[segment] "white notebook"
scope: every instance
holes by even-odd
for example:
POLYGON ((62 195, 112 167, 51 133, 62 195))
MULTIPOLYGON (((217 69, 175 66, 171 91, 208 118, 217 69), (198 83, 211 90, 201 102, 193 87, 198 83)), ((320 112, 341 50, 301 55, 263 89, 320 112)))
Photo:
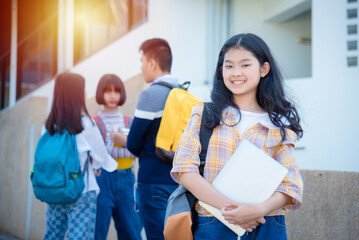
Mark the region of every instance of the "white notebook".
MULTIPOLYGON (((250 203, 259 203, 268 199, 274 192, 287 174, 288 170, 275 160, 247 140, 243 140, 239 146, 212 183, 213 187, 229 198, 237 202, 250 203)), ((199 201, 200 205, 222 222, 233 231, 241 237, 246 231, 240 227, 241 226, 228 223, 223 217, 220 210, 205 203, 199 201)))

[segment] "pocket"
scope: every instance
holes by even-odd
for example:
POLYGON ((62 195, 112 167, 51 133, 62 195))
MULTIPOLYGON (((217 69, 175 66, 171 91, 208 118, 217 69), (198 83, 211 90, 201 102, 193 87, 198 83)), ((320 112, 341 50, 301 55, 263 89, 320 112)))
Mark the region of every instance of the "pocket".
POLYGON ((285 220, 285 216, 283 215, 279 215, 275 216, 272 216, 271 219, 273 224, 278 227, 284 229, 286 228, 285 220))
POLYGON ((217 218, 213 217, 198 217, 198 227, 201 228, 199 227, 204 227, 214 224, 218 221, 217 218))
POLYGON ((167 202, 170 195, 166 189, 159 185, 151 185, 151 207, 159 209, 166 209, 167 205, 167 202))

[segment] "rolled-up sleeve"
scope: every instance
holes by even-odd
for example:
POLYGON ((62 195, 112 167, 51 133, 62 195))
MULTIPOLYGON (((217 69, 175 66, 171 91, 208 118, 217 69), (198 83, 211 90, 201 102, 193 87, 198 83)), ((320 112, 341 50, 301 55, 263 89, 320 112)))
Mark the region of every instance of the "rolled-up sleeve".
POLYGON ((294 210, 299 209, 302 205, 303 184, 303 180, 298 167, 295 161, 294 146, 293 144, 281 144, 276 147, 276 154, 275 159, 288 169, 288 173, 287 175, 279 186, 276 191, 286 194, 292 198, 291 202, 284 207, 289 210, 294 210))
POLYGON ((199 131, 200 127, 203 108, 203 104, 198 104, 193 107, 190 119, 181 137, 175 154, 173 163, 173 167, 171 171, 171 177, 177 182, 179 182, 180 174, 186 172, 199 172, 198 168, 200 164, 199 153, 201 149, 199 138, 199 131))

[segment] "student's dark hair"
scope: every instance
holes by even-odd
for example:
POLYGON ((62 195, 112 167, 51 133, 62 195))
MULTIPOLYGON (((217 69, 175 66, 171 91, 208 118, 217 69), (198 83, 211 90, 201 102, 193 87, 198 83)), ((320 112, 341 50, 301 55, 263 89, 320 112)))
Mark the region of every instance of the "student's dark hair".
POLYGON ((162 71, 164 71, 171 72, 172 60, 172 54, 171 49, 167 41, 163 39, 159 38, 153 38, 147 40, 142 43, 139 49, 147 58, 148 59, 152 58, 153 59, 158 63, 162 71))
POLYGON ((286 98, 283 83, 283 78, 267 44, 258 36, 250 33, 235 35, 225 42, 219 54, 211 95, 211 101, 208 106, 208 116, 206 120, 205 125, 210 128, 213 128, 220 124, 222 112, 227 106, 231 106, 239 110, 239 108, 234 101, 232 92, 225 86, 222 74, 222 67, 225 55, 229 50, 242 48, 252 53, 257 59, 262 67, 265 62, 268 62, 270 66, 270 71, 265 77, 261 78, 257 90, 256 98, 261 108, 263 108, 268 114, 273 124, 280 128, 281 135, 283 142, 286 136, 285 128, 288 128, 294 131, 298 136, 298 138, 302 137, 303 131, 300 125, 300 118, 294 105, 286 98), (288 121, 287 125, 282 117, 285 117, 288 121))
POLYGON ((122 81, 117 75, 113 74, 106 74, 101 77, 97 87, 96 94, 96 102, 101 105, 105 105, 106 104, 103 96, 105 91, 110 90, 111 90, 112 85, 114 87, 115 91, 120 93, 120 100, 117 105, 121 106, 125 103, 126 99, 126 94, 124 85, 122 81))
POLYGON ((83 111, 89 118, 90 116, 86 108, 85 101, 85 79, 81 75, 74 73, 62 73, 56 76, 53 97, 53 101, 50 113, 45 123, 45 127, 49 132, 52 136, 56 132, 62 133, 65 129, 71 134, 77 134, 83 131, 82 119, 81 121, 83 111))

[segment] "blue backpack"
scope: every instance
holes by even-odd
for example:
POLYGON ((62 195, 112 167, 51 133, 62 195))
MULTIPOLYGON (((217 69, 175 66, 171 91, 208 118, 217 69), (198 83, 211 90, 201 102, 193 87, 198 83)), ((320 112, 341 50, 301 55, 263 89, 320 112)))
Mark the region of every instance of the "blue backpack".
MULTIPOLYGON (((67 204, 75 202, 82 194, 84 187, 84 174, 82 173, 77 148, 76 135, 71 135, 64 129, 62 134, 56 132, 51 136, 47 130, 40 138, 37 144, 35 155, 35 162, 32 170, 31 168, 31 180, 36 198, 49 204, 67 204)), ((88 158, 85 165, 86 170, 88 167, 88 158)))

